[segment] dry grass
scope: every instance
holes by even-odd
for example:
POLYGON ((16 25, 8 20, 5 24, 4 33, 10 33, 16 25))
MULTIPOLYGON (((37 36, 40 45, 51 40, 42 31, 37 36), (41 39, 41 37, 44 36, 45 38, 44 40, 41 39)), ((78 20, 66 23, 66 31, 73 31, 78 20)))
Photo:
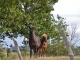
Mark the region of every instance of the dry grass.
MULTIPOLYGON (((23 55, 23 60, 70 60, 68 56, 58 56, 52 57, 54 56, 48 57, 39 57, 35 58, 35 57, 30 58, 29 55, 23 55)), ((3 60, 15 60, 19 60, 19 58, 17 54, 18 53, 11 53, 9 57, 7 57, 7 59, 6 58, 4 59, 3 60)), ((75 58, 74 56, 75 60, 80 60, 80 56, 75 56, 75 58)), ((2 60, 2 59, 0 59, 1 60, 2 60)))
MULTIPOLYGON (((70 60, 68 56, 62 56, 60 57, 61 56, 51 57, 40 57, 36 58, 34 57, 30 58, 29 56, 25 56, 24 55, 23 60, 70 60)), ((76 60, 80 60, 80 56, 76 56, 75 59, 76 60)), ((20 60, 18 59, 20 58, 16 59, 16 60, 20 60)))

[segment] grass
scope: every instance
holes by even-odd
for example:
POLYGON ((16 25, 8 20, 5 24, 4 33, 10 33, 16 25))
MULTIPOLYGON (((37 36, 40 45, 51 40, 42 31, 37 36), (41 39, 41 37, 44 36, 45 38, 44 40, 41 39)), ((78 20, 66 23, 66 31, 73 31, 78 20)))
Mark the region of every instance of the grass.
MULTIPOLYGON (((23 58, 23 60, 70 60, 68 56, 57 56, 53 57, 55 56, 45 57, 47 56, 43 57, 39 57, 35 58, 35 57, 30 58, 29 56, 29 52, 26 56, 23 52, 22 54, 23 58)), ((3 59, 0 58, 0 60, 19 60, 19 58, 16 52, 14 53, 10 53, 8 57, 7 56, 3 57, 3 59)), ((80 56, 75 56, 75 58, 74 56, 75 60, 80 60, 80 56)))
MULTIPOLYGON (((43 57, 33 58, 35 57, 30 58, 26 56, 22 59, 25 60, 70 60, 68 56, 62 56, 60 57, 61 56, 51 57, 43 57)), ((80 57, 75 57, 75 60, 80 60, 80 57)))
POLYGON ((10 53, 8 57, 7 58, 7 54, 2 53, 0 56, 0 60, 14 60, 18 58, 18 57, 17 53, 10 53))

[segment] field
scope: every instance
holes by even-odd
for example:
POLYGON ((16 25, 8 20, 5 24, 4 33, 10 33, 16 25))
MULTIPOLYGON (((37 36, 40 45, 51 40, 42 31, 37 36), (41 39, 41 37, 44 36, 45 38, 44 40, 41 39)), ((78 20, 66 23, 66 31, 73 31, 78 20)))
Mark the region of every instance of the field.
MULTIPOLYGON (((68 56, 61 56, 63 57, 58 56, 54 57, 43 57, 33 58, 35 57, 29 58, 29 56, 25 56, 24 58, 23 56, 23 60, 70 60, 68 56)), ((76 55, 75 60, 80 60, 80 57, 78 55, 77 57, 76 55)), ((19 60, 19 58, 18 58, 14 60, 19 60)))
MULTIPOLYGON (((39 57, 35 58, 35 57, 30 58, 29 55, 28 53, 28 55, 22 54, 23 58, 23 60, 70 60, 68 56, 55 56, 45 57, 47 56, 43 57, 39 57)), ((17 53, 12 53, 10 54, 9 54, 8 58, 7 56, 3 56, 1 57, 0 55, 0 60, 19 60, 17 53)), ((80 56, 75 56, 75 58, 74 56, 75 60, 80 60, 80 56)))

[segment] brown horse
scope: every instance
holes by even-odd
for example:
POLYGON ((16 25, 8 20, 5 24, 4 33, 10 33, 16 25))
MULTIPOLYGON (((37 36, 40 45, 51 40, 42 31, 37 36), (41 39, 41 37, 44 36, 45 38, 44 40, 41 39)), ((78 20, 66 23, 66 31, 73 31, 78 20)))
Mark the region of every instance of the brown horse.
POLYGON ((45 52, 47 47, 47 35, 45 34, 43 34, 41 40, 41 44, 38 49, 38 52, 40 56, 44 55, 45 52))
POLYGON ((34 32, 34 28, 29 28, 29 33, 30 33, 29 37, 29 41, 30 53, 30 57, 32 57, 32 49, 34 51, 35 57, 37 57, 38 47, 40 46, 41 42, 40 43, 40 38, 36 36, 34 32))

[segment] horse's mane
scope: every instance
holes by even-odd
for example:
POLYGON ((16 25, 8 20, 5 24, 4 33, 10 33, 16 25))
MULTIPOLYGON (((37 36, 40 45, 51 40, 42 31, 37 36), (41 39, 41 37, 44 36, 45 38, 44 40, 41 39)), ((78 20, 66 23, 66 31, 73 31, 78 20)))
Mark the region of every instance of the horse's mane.
POLYGON ((42 44, 44 41, 47 42, 47 35, 45 33, 42 35, 41 42, 42 44))

